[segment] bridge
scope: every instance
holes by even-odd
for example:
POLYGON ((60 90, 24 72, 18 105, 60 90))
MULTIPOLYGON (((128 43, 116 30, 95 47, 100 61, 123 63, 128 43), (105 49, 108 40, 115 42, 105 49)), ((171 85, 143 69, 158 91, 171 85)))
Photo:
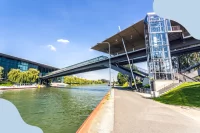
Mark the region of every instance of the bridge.
MULTIPOLYGON (((187 30, 180 24, 174 21, 162 18, 161 18, 154 13, 147 13, 147 16, 142 20, 132 25, 124 30, 101 42, 92 47, 92 49, 105 53, 112 55, 111 60, 111 68, 122 73, 127 75, 132 78, 138 77, 145 78, 149 77, 153 80, 154 84, 161 84, 159 82, 164 80, 170 84, 171 84, 171 81, 174 81, 174 68, 171 57, 176 57, 186 53, 199 52, 200 50, 200 40, 197 40, 191 36, 187 30), (148 71, 138 67, 134 67, 130 68, 126 66, 132 66, 136 63, 147 61, 148 71)), ((102 56, 89 60, 67 67, 58 70, 39 78, 43 80, 47 80, 52 78, 75 74, 92 71, 98 70, 105 69, 109 67, 109 58, 105 56, 102 56)), ((158 92, 159 90, 154 89, 158 92)))
MULTIPOLYGON (((102 56, 89 60, 85 61, 74 65, 63 68, 53 72, 49 73, 41 78, 42 79, 48 79, 52 78, 59 77, 67 75, 71 75, 86 72, 98 70, 105 69, 109 67, 109 58, 106 56, 102 56)), ((112 57, 111 60, 111 68, 117 71, 121 72, 130 76, 131 76, 130 70, 123 66, 119 66, 114 62, 121 59, 125 55, 121 55, 117 57, 112 57)), ((142 77, 146 77, 148 75, 146 70, 140 69, 142 68, 136 68, 138 69, 133 71, 135 75, 142 77)))
MULTIPOLYGON (((50 73, 40 78, 43 79, 47 79, 59 77, 67 75, 71 75, 80 73, 98 70, 105 69, 109 67, 109 58, 106 56, 102 56, 89 60, 70 66, 66 67, 50 73)), ((197 41, 193 39, 187 39, 185 40, 184 41, 184 45, 181 44, 183 43, 180 43, 174 47, 171 48, 171 55, 174 56, 178 56, 187 53, 197 52, 200 51, 200 41, 197 41)), ((128 75, 131 76, 130 70, 124 67, 124 65, 127 65, 128 63, 126 56, 126 54, 122 54, 118 55, 111 57, 111 67, 112 69, 128 75)), ((128 55, 131 61, 131 62, 138 63, 147 61, 146 51, 146 47, 141 49, 130 52, 128 52, 128 55)), ((137 70, 133 71, 135 75, 143 78, 147 76, 148 76, 148 71, 138 67, 137 66, 137 70)))

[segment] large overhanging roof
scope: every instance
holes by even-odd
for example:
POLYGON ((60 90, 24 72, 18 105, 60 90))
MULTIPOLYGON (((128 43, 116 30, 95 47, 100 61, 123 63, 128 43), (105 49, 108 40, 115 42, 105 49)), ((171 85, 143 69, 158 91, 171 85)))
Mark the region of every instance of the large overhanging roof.
MULTIPOLYGON (((110 50, 112 55, 114 55, 124 53, 124 48, 122 42, 122 36, 123 38, 128 52, 131 51, 143 48, 145 48, 144 28, 144 20, 142 20, 134 24, 122 31, 105 40, 101 43, 99 43, 91 48, 100 52, 109 53, 108 44, 104 42, 109 42, 111 46, 111 48, 110 50)), ((173 40, 178 39, 180 39, 182 33, 178 32, 176 34, 176 32, 174 33, 170 33, 170 37, 174 39, 173 40)), ((185 33, 185 32, 188 33, 186 29, 181 25, 178 23, 174 21, 171 21, 171 25, 174 26, 180 26, 181 30, 185 33)), ((170 39, 171 40, 172 42, 172 39, 170 39)))
POLYGON ((51 69, 58 70, 59 68, 54 67, 47 65, 39 63, 24 59, 20 58, 5 54, 1 53, 0 52, 0 57, 3 57, 8 58, 13 60, 17 60, 29 63, 31 63, 31 64, 43 67, 51 69))

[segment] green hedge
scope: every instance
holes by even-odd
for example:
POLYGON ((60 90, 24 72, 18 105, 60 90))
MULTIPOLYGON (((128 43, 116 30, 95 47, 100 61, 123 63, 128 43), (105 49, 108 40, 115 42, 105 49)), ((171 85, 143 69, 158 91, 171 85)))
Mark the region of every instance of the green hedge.
POLYGON ((11 82, 7 81, 1 81, 0 84, 0 86, 13 86, 13 84, 11 82))

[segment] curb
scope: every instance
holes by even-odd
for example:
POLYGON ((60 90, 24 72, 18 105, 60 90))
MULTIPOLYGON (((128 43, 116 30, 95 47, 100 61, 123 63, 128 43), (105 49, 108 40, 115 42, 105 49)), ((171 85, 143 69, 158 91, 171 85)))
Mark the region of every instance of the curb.
POLYGON ((97 106, 87 118, 79 128, 76 132, 77 133, 88 133, 90 127, 92 123, 92 122, 102 106, 107 100, 107 96, 110 95, 110 91, 107 93, 106 94, 97 106))

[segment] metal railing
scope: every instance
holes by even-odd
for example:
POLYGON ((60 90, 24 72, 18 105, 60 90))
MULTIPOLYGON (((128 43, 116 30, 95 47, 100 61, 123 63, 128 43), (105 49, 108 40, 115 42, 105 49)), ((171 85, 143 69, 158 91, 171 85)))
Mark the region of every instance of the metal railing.
POLYGON ((171 30, 174 31, 180 31, 181 30, 180 26, 171 26, 171 30))
POLYGON ((192 66, 189 67, 181 71, 183 73, 184 73, 191 70, 196 71, 192 69, 195 69, 200 66, 200 62, 198 62, 192 66))
MULTIPOLYGON (((90 64, 104 60, 108 59, 108 57, 106 56, 102 56, 89 60, 85 61, 71 66, 63 68, 53 72, 49 73, 44 76, 43 77, 54 74, 68 70, 82 66, 90 64)), ((190 48, 198 46, 200 46, 200 44, 193 44, 195 45, 185 47, 172 50, 171 51, 171 52, 175 52, 176 51, 190 48)), ((142 72, 148 73, 148 71, 144 69, 137 67, 138 70, 142 72)), ((142 49, 139 50, 128 52, 128 54, 134 52, 138 52, 142 49)), ((119 55, 118 55, 112 58, 116 58, 116 57, 124 55, 124 53, 119 55)), ((142 50, 145 49, 144 47, 142 50)))
POLYGON ((53 72, 49 73, 42 77, 44 77, 49 76, 55 74, 65 71, 69 70, 83 66, 95 63, 101 61, 108 59, 108 57, 106 56, 99 56, 99 57, 88 60, 77 64, 66 67, 53 72))
POLYGON ((184 47, 171 50, 171 52, 173 52, 186 49, 191 48, 198 46, 200 46, 199 42, 198 44, 194 44, 189 46, 184 47))
POLYGON ((138 67, 136 67, 138 71, 148 74, 148 71, 142 68, 138 67))
MULTIPOLYGON (((136 73, 140 75, 144 75, 145 77, 146 73, 148 76, 148 71, 142 68, 135 66, 133 67, 135 68, 132 68, 135 74, 136 73)), ((127 66, 124 68, 127 68, 128 70, 127 66)), ((130 70, 131 69, 129 69, 129 70, 130 70)))

